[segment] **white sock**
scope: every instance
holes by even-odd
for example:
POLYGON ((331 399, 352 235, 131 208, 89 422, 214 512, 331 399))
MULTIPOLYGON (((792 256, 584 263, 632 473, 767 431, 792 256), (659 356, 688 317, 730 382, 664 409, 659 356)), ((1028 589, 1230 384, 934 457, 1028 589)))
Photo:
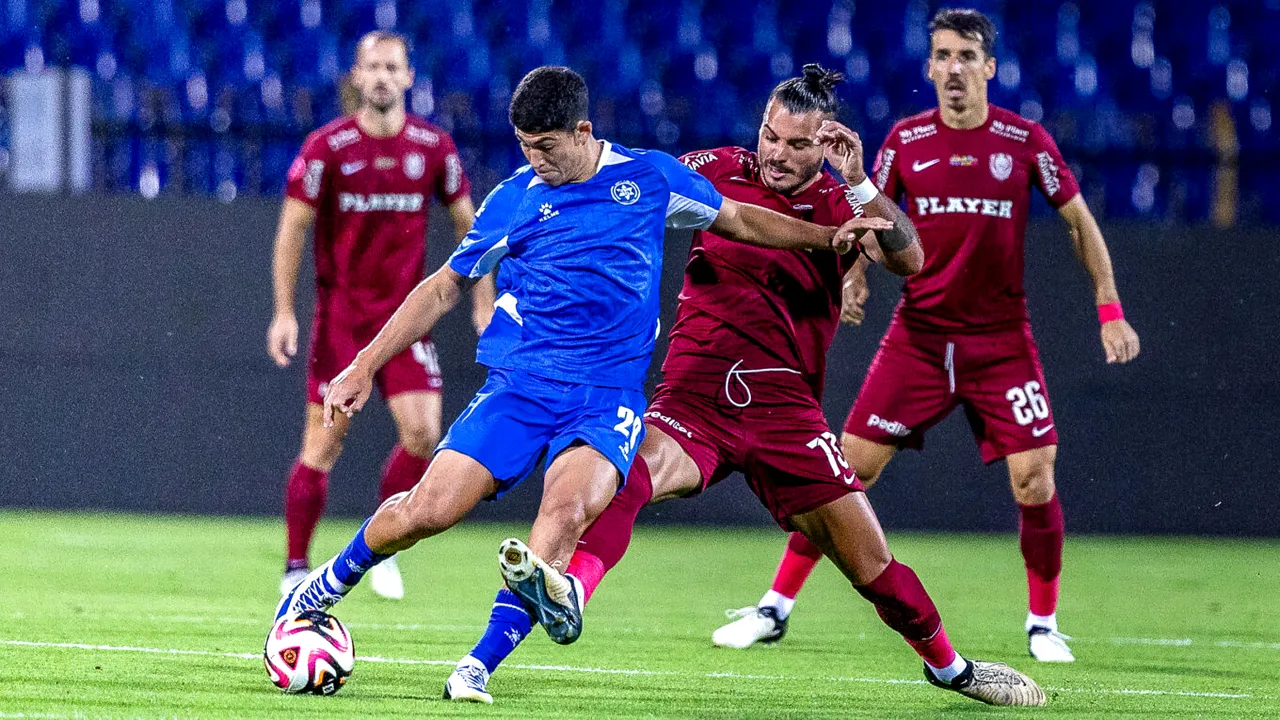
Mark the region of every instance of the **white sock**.
POLYGON ((964 671, 969 663, 957 652, 956 657, 950 665, 942 668, 935 667, 930 664, 926 663, 935 677, 942 682, 949 683, 964 671))
POLYGON ((764 594, 757 607, 772 607, 776 609, 779 619, 786 619, 794 607, 795 599, 784 596, 771 589, 764 594))
POLYGON ((1043 616, 1034 614, 1029 612, 1027 618, 1025 626, 1028 633, 1032 628, 1037 626, 1046 628, 1053 632, 1057 632, 1058 626, 1056 619, 1056 613, 1043 616))

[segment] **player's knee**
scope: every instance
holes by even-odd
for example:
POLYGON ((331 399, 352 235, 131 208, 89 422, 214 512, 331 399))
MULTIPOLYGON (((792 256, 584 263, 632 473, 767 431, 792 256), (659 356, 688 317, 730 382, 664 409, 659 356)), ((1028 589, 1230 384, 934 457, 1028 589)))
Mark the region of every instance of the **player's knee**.
POLYGON ((588 524, 587 511, 586 505, 581 498, 570 494, 562 494, 545 497, 539 511, 539 517, 557 527, 561 527, 579 534, 585 530, 588 524))
POLYGON ((429 458, 434 453, 436 446, 440 440, 440 429, 428 423, 414 423, 401 426, 399 430, 399 442, 406 451, 418 457, 429 458))
POLYGON ((410 492, 393 505, 390 497, 385 505, 390 507, 390 511, 396 514, 406 537, 416 541, 443 532, 459 522, 466 512, 459 509, 453 499, 447 495, 428 493, 410 492))
POLYGON ((886 463, 877 457, 869 457, 867 452, 863 452, 863 446, 866 442, 849 433, 843 433, 841 439, 842 453, 864 487, 868 489, 877 481, 886 463))
POLYGON ((1022 505, 1039 505, 1050 501, 1056 491, 1052 462, 1043 462, 1028 467, 1016 473, 1011 473, 1011 483, 1015 501, 1022 505))
POLYGON ((341 453, 343 446, 343 437, 340 433, 318 432, 308 432, 304 438, 303 445, 300 455, 303 463, 309 467, 326 472, 330 471, 336 463, 341 453))

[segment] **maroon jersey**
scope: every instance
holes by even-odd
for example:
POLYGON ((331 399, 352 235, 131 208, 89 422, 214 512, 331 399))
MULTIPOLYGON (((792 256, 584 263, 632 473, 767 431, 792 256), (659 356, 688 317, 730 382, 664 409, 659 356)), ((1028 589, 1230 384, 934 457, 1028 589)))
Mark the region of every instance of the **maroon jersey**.
MULTIPOLYGON (((825 370, 825 355, 838 327, 843 275, 857 259, 857 252, 842 256, 832 251, 808 251, 759 248, 722 238, 709 231, 695 232, 672 337, 689 334, 704 356, 744 361, 749 368, 759 355, 801 374, 816 398, 820 396, 825 370), (699 317, 710 316, 737 332, 703 332, 707 325, 699 317)), ((732 200, 766 208, 821 225, 840 226, 864 211, 843 185, 826 172, 804 191, 788 198, 767 187, 761 179, 756 154, 738 146, 685 154, 681 162, 713 182, 717 190, 732 200)), ((697 370, 689 358, 668 356, 663 369, 668 378, 697 370)), ((719 382, 723 382, 725 368, 717 368, 719 382)))
POLYGON ((1028 321, 1023 286, 1025 229, 1033 186, 1041 191, 1052 207, 1059 208, 1079 194, 1079 187, 1052 138, 1041 126, 1003 108, 989 106, 988 121, 976 129, 958 130, 945 127, 937 108, 901 121, 894 126, 877 156, 873 179, 883 192, 896 201, 906 200, 906 210, 919 232, 925 256, 923 270, 907 279, 896 316, 908 326, 922 329, 983 331, 1028 321))
POLYGON ((398 136, 374 139, 361 130, 354 116, 340 118, 309 134, 289 171, 286 194, 317 209, 314 236, 318 303, 321 313, 338 322, 379 325, 389 317, 424 275, 428 205, 432 196, 446 206, 469 194, 470 188, 452 139, 441 129, 411 114, 398 136))

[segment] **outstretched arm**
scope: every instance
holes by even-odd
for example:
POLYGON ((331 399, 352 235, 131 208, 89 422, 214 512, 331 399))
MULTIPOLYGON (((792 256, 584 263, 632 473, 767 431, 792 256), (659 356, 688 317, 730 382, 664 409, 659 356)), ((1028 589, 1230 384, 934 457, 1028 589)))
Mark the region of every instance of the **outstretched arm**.
POLYGON ((919 272, 923 265, 924 255, 915 226, 898 205, 878 190, 870 181, 864 169, 863 148, 858 134, 842 124, 825 120, 817 134, 817 140, 824 145, 826 160, 842 174, 854 195, 869 216, 887 218, 893 222, 893 228, 878 235, 877 241, 883 256, 881 262, 886 269, 897 275, 908 276, 919 272))
POLYGON ((1128 363, 1140 353, 1140 342, 1136 333, 1123 317, 1108 249, 1100 229, 1082 196, 1078 195, 1058 209, 1060 214, 1068 224, 1074 251, 1091 278, 1094 286, 1095 302, 1099 309, 1099 317, 1101 324, 1101 338, 1108 363, 1128 363))
POLYGON ((369 345, 360 351, 354 361, 332 381, 325 396, 324 409, 325 427, 331 427, 335 407, 349 418, 361 409, 371 393, 374 374, 392 358, 425 336, 445 314, 455 306, 461 294, 473 281, 445 265, 415 287, 369 345))
POLYGON ((855 246, 857 237, 867 231, 892 229, 893 223, 882 218, 855 218, 840 228, 824 227, 786 216, 768 209, 724 198, 719 213, 709 229, 722 237, 756 246, 780 249, 835 249, 840 253, 846 252, 855 246))

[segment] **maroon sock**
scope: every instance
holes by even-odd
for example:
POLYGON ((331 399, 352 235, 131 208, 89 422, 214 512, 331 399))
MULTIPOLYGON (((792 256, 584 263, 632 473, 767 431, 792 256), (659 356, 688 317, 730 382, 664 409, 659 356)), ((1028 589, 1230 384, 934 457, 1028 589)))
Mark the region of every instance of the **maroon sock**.
POLYGON ((379 490, 379 500, 380 504, 392 495, 412 489, 424 474, 428 464, 428 459, 420 457, 409 452, 397 443, 385 463, 379 490))
POLYGON ((306 466, 298 459, 292 467, 286 483, 285 500, 285 519, 287 539, 287 567, 291 569, 301 567, 307 567, 309 545, 316 526, 323 512, 326 500, 328 473, 306 466))
POLYGON ((794 599, 803 586, 811 572, 822 557, 822 551, 800 532, 792 532, 786 549, 775 574, 771 589, 784 597, 794 599))
POLYGON ((1020 515, 1020 543, 1027 571, 1030 612, 1037 615, 1051 615, 1055 613, 1058 599, 1058 581, 1061 570, 1064 539, 1064 520, 1060 501, 1056 493, 1048 502, 1040 505, 1019 505, 1020 515))
POLYGON ((883 622, 902 636, 924 660, 934 667, 945 667, 955 660, 955 652, 943 630, 938 610, 913 570, 892 559, 883 572, 868 585, 854 587, 863 597, 872 602, 883 622))
POLYGON ((630 469, 625 486, 617 493, 603 512, 585 531, 578 544, 578 551, 595 556, 603 565, 603 573, 612 569, 622 558, 629 544, 638 512, 652 499, 652 483, 648 465, 642 457, 637 456, 630 469))

